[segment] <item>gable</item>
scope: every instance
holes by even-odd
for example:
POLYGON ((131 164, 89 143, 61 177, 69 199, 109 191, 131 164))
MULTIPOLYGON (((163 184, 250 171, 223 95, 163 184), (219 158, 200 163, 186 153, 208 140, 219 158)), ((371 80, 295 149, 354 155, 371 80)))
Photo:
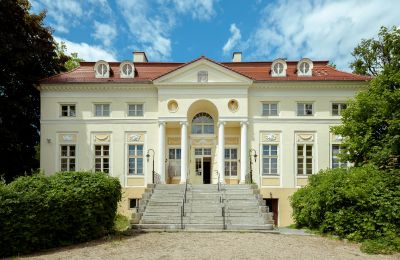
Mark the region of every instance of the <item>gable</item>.
POLYGON ((248 85, 252 83, 252 79, 249 78, 239 73, 225 67, 217 63, 201 58, 201 59, 185 65, 179 68, 156 79, 152 82, 156 85, 173 85, 198 84, 202 85, 207 84, 229 84, 248 85), (198 82, 198 72, 207 72, 208 76, 208 82, 198 82))

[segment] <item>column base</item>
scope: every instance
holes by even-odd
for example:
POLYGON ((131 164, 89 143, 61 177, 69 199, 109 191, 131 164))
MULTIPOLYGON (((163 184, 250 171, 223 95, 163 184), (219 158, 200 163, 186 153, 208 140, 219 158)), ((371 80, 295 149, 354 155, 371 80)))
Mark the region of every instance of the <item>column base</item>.
POLYGON ((246 184, 245 180, 240 180, 239 184, 246 184))

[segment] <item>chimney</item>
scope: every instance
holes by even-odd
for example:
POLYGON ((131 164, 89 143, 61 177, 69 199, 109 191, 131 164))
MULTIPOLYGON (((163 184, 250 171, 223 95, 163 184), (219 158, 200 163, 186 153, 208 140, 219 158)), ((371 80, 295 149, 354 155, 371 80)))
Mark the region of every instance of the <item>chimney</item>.
POLYGON ((232 62, 241 62, 242 54, 241 52, 234 52, 233 55, 232 62))
POLYGON ((137 63, 144 62, 148 62, 148 60, 146 56, 145 52, 134 51, 133 54, 133 62, 137 63))

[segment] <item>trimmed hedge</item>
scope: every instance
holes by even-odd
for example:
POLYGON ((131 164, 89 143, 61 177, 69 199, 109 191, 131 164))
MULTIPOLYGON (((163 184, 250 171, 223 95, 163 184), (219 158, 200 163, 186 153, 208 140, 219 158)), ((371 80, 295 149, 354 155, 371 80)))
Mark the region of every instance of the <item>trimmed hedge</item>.
POLYGON ((331 169, 322 171, 318 174, 309 177, 309 184, 305 187, 295 192, 291 199, 291 203, 293 210, 293 215, 295 222, 298 227, 304 227, 318 230, 322 233, 327 233, 331 234, 354 241, 379 240, 387 240, 399 242, 398 238, 400 234, 400 170, 395 170, 388 172, 382 171, 375 167, 370 165, 359 167, 355 167, 347 169, 331 169))
POLYGON ((103 173, 81 172, 61 172, 48 177, 40 174, 32 176, 21 177, 7 185, 0 182, 0 256, 7 256, 20 254, 48 248, 82 242, 103 236, 112 231, 118 203, 121 198, 121 186, 118 180, 103 173))

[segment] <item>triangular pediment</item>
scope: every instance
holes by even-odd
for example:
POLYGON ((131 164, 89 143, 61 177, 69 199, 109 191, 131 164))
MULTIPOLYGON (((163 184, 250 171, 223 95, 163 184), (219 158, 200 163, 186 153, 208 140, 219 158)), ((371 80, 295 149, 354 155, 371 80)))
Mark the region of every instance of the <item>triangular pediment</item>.
POLYGON ((229 84, 248 85, 252 83, 252 79, 248 77, 230 69, 220 64, 206 58, 201 58, 186 64, 170 72, 161 76, 153 81, 157 85, 175 85, 198 84, 202 85, 207 84, 229 84), (198 72, 206 72, 207 76, 207 82, 199 82, 198 77, 198 72))

